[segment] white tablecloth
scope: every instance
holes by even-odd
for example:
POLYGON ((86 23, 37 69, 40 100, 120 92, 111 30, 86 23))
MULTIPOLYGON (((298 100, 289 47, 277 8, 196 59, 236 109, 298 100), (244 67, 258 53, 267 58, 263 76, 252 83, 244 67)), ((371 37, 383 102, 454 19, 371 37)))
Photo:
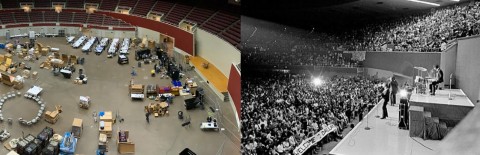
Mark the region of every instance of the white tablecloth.
POLYGON ((43 89, 43 88, 36 86, 34 86, 28 90, 27 93, 28 94, 35 96, 39 96, 38 95, 43 89))
POLYGON ((73 71, 62 69, 61 68, 60 72, 63 73, 71 74, 72 72, 73 71))
POLYGON ((144 94, 131 94, 131 98, 144 98, 144 94))
POLYGON ((91 37, 86 44, 82 47, 82 51, 86 51, 90 50, 91 47, 95 42, 97 38, 95 37, 91 37))
POLYGON ((215 128, 213 121, 212 123, 206 122, 202 122, 201 126, 199 127, 202 129, 218 129, 218 123, 216 127, 215 128))
POLYGON ((71 37, 67 37, 67 41, 68 43, 72 43, 75 38, 74 36, 69 36, 71 37))
POLYGON ((84 36, 80 37, 72 46, 75 48, 77 48, 88 38, 86 36, 84 36))
POLYGON ((130 41, 130 39, 129 38, 125 38, 120 49, 120 53, 123 54, 127 54, 128 52, 130 41))
POLYGON ((110 43, 110 49, 109 47, 108 53, 111 54, 115 53, 117 49, 117 47, 119 40, 118 38, 114 38, 112 41, 111 45, 110 43))
POLYGON ((106 46, 108 43, 109 38, 102 38, 102 40, 101 40, 99 45, 102 46, 106 46))

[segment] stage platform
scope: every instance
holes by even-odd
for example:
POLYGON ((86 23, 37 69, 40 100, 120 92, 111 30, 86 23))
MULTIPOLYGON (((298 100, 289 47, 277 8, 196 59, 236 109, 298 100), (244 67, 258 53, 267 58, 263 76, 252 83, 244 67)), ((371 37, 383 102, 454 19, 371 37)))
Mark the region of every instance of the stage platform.
POLYGON ((203 68, 202 65, 204 63, 209 63, 208 61, 200 57, 195 57, 191 56, 190 59, 190 64, 194 66, 197 71, 208 80, 210 84, 212 84, 217 91, 221 93, 227 92, 228 86, 228 79, 220 70, 216 68, 216 66, 211 63, 209 65, 208 69, 203 68))
MULTIPOLYGON (((394 106, 387 105, 387 110, 390 117, 384 119, 380 119, 382 113, 381 104, 377 104, 370 113, 365 116, 363 120, 356 125, 330 152, 329 154, 342 155, 415 155, 433 155, 438 148, 440 141, 438 140, 425 140, 415 137, 413 138, 409 137, 409 130, 403 130, 398 128, 399 114, 399 101, 396 102, 398 103, 394 106), (367 124, 367 119, 370 130, 366 130, 367 124)), ((398 95, 397 100, 399 100, 398 95)))
POLYGON ((428 111, 432 113, 432 117, 438 117, 441 121, 445 121, 449 127, 455 126, 459 122, 474 108, 474 105, 461 89, 448 89, 444 90, 437 90, 435 96, 428 94, 412 94, 410 101, 410 106, 417 106, 424 107, 424 111, 428 111), (450 94, 451 101, 449 98, 449 92, 450 94))
MULTIPOLYGON (((424 140, 421 138, 409 136, 409 130, 398 129, 399 117, 399 109, 398 105, 400 96, 397 94, 397 104, 394 106, 387 105, 387 110, 390 117, 384 119, 380 119, 382 113, 381 104, 376 105, 369 114, 364 117, 363 121, 357 124, 330 152, 330 154, 345 155, 422 155, 435 155, 440 149, 440 140, 424 140), (366 130, 367 124, 370 130, 366 130)), ((451 90, 438 90, 435 96, 420 94, 412 94, 410 101, 411 105, 413 100, 417 105, 436 107, 435 111, 446 111, 438 109, 453 109, 454 112, 450 112, 451 114, 455 112, 462 112, 455 115, 442 116, 447 117, 464 118, 474 106, 464 93, 459 89, 453 89, 451 90), (453 100, 449 100, 448 95, 449 92, 454 95, 453 100), (467 111, 457 109, 462 109, 462 108, 471 109, 467 111)))

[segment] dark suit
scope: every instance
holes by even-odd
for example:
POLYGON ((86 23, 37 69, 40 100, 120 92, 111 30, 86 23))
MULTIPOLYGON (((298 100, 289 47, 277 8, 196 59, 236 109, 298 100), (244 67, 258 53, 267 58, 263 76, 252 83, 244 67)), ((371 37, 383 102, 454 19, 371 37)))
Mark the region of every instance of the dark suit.
POLYGON ((396 104, 396 95, 398 91, 398 84, 396 80, 394 80, 390 82, 391 94, 391 101, 390 101, 392 105, 396 104))
POLYGON ((382 98, 384 99, 384 102, 382 106, 383 114, 382 118, 384 118, 388 117, 387 107, 386 109, 386 107, 389 100, 390 95, 390 91, 387 87, 387 90, 385 94, 382 94, 382 98))
POLYGON ((443 72, 440 68, 437 74, 437 78, 436 81, 432 82, 429 86, 430 89, 430 93, 435 94, 436 89, 438 88, 438 84, 443 82, 443 72))

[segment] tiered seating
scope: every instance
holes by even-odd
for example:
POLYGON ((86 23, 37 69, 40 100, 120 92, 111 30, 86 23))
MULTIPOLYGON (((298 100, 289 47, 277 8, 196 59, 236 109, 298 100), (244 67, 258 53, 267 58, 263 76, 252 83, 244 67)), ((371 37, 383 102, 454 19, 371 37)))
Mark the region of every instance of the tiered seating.
POLYGON ((219 35, 231 44, 235 46, 239 44, 241 40, 240 35, 240 21, 237 21, 237 22, 219 35))
POLYGON ((58 20, 58 13, 57 13, 53 11, 47 11, 45 12, 44 13, 44 21, 47 22, 57 22, 58 20))
POLYGON ((15 12, 14 15, 14 17, 17 23, 29 23, 30 21, 28 14, 24 12, 15 12))
POLYGON ((75 12, 73 22, 76 23, 86 23, 87 17, 87 13, 83 12, 75 12))
POLYGON ((2 13, 2 15, 0 15, 0 20, 1 20, 3 24, 10 24, 15 23, 14 18, 13 20, 13 15, 10 13, 2 13))
POLYGON ((131 27, 131 25, 130 24, 123 21, 120 21, 119 25, 117 26, 124 27, 131 27))
POLYGON ((100 4, 102 0, 85 0, 85 3, 95 3, 100 4))
POLYGON ((156 0, 139 0, 137 5, 136 6, 133 11, 133 14, 141 15, 142 16, 146 16, 153 6, 154 5, 155 5, 156 0))
POLYGON ((198 22, 196 23, 200 25, 202 24, 211 16, 215 13, 214 11, 195 7, 192 11, 186 18, 187 19, 191 21, 198 22))
POLYGON ((101 10, 107 10, 114 11, 118 3, 118 1, 116 0, 102 0, 99 8, 101 10))
POLYGON ((34 2, 34 6, 35 8, 48 7, 52 7, 51 0, 35 0, 34 2))
POLYGON ((72 22, 73 14, 72 12, 63 12, 59 14, 59 22, 64 23, 70 23, 72 22))
POLYGON ((119 4, 117 5, 120 6, 124 6, 134 8, 134 7, 137 2, 137 0, 120 0, 119 4))
POLYGON ((93 14, 89 14, 89 16, 87 22, 87 23, 91 24, 102 25, 103 21, 103 17, 104 19, 103 15, 99 14, 95 14, 95 13, 93 14))
POLYGON ((120 20, 112 18, 112 17, 105 16, 104 20, 102 25, 117 26, 119 25, 120 20))
POLYGON ((183 19, 184 19, 187 14, 192 10, 192 8, 191 6, 187 6, 179 4, 176 4, 173 8, 171 12, 167 15, 166 20, 168 22, 172 23, 176 25, 177 24, 183 19))
POLYGON ((229 26, 239 19, 240 18, 220 11, 219 11, 206 23, 201 26, 201 27, 206 29, 206 30, 211 32, 215 34, 217 34, 224 30, 229 26))
POLYGON ((154 7, 153 7, 152 11, 161 12, 165 14, 167 14, 174 5, 173 3, 162 1, 158 1, 154 7))
POLYGON ((20 8, 19 3, 17 0, 1 0, 2 6, 4 8, 20 8))
POLYGON ((66 8, 84 8, 84 0, 67 0, 66 3, 66 8))
POLYGON ((30 18, 30 22, 44 22, 43 11, 33 11, 29 13, 30 18))

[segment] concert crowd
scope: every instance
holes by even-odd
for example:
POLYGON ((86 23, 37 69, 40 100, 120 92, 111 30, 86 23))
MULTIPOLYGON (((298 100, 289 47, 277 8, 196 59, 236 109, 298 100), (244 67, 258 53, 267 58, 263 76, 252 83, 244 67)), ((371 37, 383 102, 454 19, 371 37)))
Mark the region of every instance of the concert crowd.
MULTIPOLYGON (((252 76, 247 76, 242 82, 242 109, 241 113, 242 137, 242 154, 291 154, 296 147, 304 140, 312 136, 327 126, 331 124, 335 125, 338 129, 330 134, 316 145, 320 147, 324 144, 342 138, 341 132, 357 117, 360 119, 377 103, 376 96, 378 91, 374 86, 376 82, 360 77, 333 77, 325 80, 324 84, 318 85, 312 84, 311 76, 276 72, 269 72, 262 75, 252 76)), ((315 148, 308 151, 311 152, 315 151, 315 148)))
POLYGON ((439 52, 447 48, 449 42, 457 38, 471 36, 480 34, 480 1, 473 1, 471 2, 428 11, 419 14, 406 16, 404 17, 372 22, 351 30, 340 32, 316 32, 319 30, 305 30, 274 23, 264 22, 250 22, 247 18, 244 25, 242 20, 242 51, 251 63, 264 64, 284 65, 321 66, 356 66, 355 62, 341 57, 337 56, 325 63, 326 58, 333 57, 327 52, 340 51, 394 51, 439 52))

